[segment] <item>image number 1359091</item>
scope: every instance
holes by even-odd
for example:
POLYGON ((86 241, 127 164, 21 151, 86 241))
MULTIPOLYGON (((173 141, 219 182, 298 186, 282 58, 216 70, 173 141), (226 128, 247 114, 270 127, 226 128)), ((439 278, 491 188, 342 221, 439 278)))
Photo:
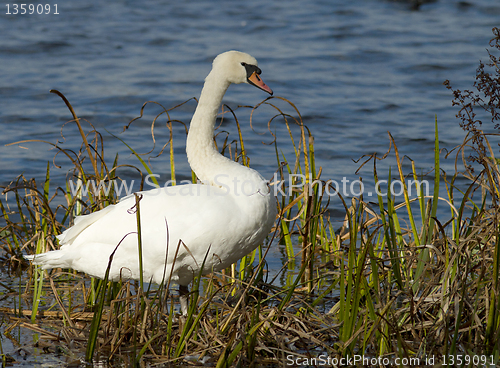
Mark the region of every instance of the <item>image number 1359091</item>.
POLYGON ((33 15, 35 14, 40 15, 44 14, 46 15, 50 14, 59 15, 58 8, 58 4, 18 4, 14 3, 12 4, 6 4, 6 15, 33 15))

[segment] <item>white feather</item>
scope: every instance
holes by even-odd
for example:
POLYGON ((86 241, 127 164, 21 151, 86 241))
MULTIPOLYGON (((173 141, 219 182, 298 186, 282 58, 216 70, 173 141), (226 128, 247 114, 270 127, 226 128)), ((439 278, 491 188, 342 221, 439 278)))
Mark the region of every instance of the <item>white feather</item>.
MULTIPOLYGON (((204 273, 225 268, 256 248, 267 236, 276 218, 276 204, 265 180, 255 171, 232 161, 218 153, 213 142, 214 124, 223 96, 230 84, 247 82, 246 64, 257 65, 255 58, 243 53, 231 51, 218 56, 214 61, 212 70, 206 79, 197 108, 192 119, 187 141, 187 153, 189 162, 196 175, 206 184, 192 184, 161 188, 140 192, 141 197, 140 206, 142 234, 144 279, 158 283, 170 277, 181 285, 187 285, 199 272, 206 255, 204 273)), ((100 278, 104 277, 111 255, 115 251, 110 270, 110 279, 128 278, 139 279, 138 243, 134 195, 124 198, 117 204, 91 214, 77 217, 73 226, 58 236, 61 249, 26 257, 45 269, 58 267, 75 269, 100 278)))

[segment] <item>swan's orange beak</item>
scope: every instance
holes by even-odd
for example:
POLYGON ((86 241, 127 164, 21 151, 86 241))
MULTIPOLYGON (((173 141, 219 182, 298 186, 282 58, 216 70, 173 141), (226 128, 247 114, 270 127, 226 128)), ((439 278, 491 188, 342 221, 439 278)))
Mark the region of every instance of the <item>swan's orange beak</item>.
POLYGON ((273 92, 270 87, 269 87, 265 84, 255 70, 250 76, 250 77, 247 78, 249 83, 272 95, 273 95, 273 92))

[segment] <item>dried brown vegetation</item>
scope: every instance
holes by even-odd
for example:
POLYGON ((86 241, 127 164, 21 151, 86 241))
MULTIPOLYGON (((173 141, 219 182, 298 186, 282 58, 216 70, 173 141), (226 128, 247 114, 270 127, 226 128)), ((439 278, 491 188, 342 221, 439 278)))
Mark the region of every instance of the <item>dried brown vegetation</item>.
MULTIPOLYGON (((2 310, 5 315, 3 335, 10 335, 17 328, 29 329, 37 334, 37 345, 53 353, 56 346, 71 359, 107 357, 110 361, 142 366, 206 365, 215 366, 284 367, 291 362, 303 364, 321 357, 335 359, 361 354, 368 358, 383 358, 395 364, 396 359, 418 359, 421 366, 432 356, 436 365, 443 363, 445 358, 461 356, 466 366, 498 364, 500 347, 500 259, 499 214, 500 173, 496 153, 497 135, 481 132, 477 108, 487 112, 498 130, 500 89, 498 60, 492 53, 499 50, 499 30, 495 28, 489 63, 480 65, 475 86, 478 92, 454 90, 454 104, 461 106, 458 115, 467 134, 463 145, 456 148, 457 167, 463 158, 464 170, 448 175, 440 171, 441 154, 436 124, 434 182, 431 195, 427 197, 421 192, 411 199, 406 189, 401 198, 379 196, 375 205, 359 197, 348 200, 341 197, 346 215, 344 228, 334 232, 326 210, 328 205, 324 178, 314 164, 314 142, 294 105, 280 98, 268 99, 255 108, 269 107, 275 111, 269 121, 279 121, 287 126, 295 157, 288 161, 275 146, 280 177, 290 173, 310 174, 310 185, 278 199, 281 217, 267 243, 232 269, 195 280, 190 304, 198 307, 181 319, 176 312, 176 298, 163 287, 140 288, 137 282, 115 283, 95 280, 66 270, 54 270, 50 274, 29 268, 29 278, 19 278, 19 290, 12 290, 10 295, 19 301, 15 308, 2 310), (274 280, 280 277, 285 281, 280 284, 267 278, 266 257, 268 248, 279 245, 285 249, 286 257, 274 280), (449 209, 450 216, 438 217, 438 205, 449 209), (468 184, 456 187, 457 177, 466 177, 468 184), (485 72, 486 65, 494 72, 485 72)), ((58 188, 52 194, 49 170, 42 185, 21 177, 4 191, 15 194, 14 207, 1 202, 4 219, 2 234, 3 259, 14 269, 26 269, 21 252, 31 253, 58 246, 54 237, 76 212, 91 211, 116 201, 115 193, 100 193, 90 198, 69 195, 68 189, 58 188), (58 197, 65 198, 64 205, 53 206, 58 197)), ((82 144, 80 152, 59 151, 71 159, 77 178, 104 180, 116 177, 117 161, 108 166, 103 161, 102 145, 97 132, 89 142, 82 128, 82 144), (90 162, 90 173, 83 169, 83 162, 90 162)), ((396 142, 390 137, 400 180, 419 179, 413 161, 411 171, 405 174, 396 142)), ((236 145, 222 147, 234 159, 246 162, 241 133, 236 145)), ((175 109, 166 110, 154 120, 168 116, 166 125, 171 128, 175 109)), ((379 183, 378 157, 373 156, 374 181, 379 183)), ((239 126, 236 112, 230 111, 239 126)), ((73 111, 75 122, 80 123, 73 111)))

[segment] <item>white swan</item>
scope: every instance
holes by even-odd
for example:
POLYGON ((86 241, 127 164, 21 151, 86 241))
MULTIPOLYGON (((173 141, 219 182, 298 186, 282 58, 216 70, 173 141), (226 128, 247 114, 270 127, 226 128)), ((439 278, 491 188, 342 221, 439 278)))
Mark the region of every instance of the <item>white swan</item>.
MULTIPOLYGON (((257 66, 257 61, 249 55, 241 52, 231 51, 216 56, 211 71, 207 77, 191 122, 186 145, 187 156, 191 167, 203 184, 193 184, 165 187, 141 192, 140 208, 143 252, 143 280, 158 283, 171 279, 179 284, 179 289, 182 313, 186 315, 188 287, 194 276, 200 272, 203 261, 206 257, 203 273, 221 270, 229 266, 256 248, 269 233, 276 217, 276 202, 265 179, 256 171, 241 165, 223 156, 216 150, 213 139, 216 118, 223 96, 231 83, 249 83, 271 94, 272 90, 259 78, 261 71, 257 66)), ((110 267, 109 280, 139 279, 139 265, 136 217, 135 210, 135 195, 124 198, 118 203, 91 214, 77 217, 72 226, 57 237, 61 245, 61 249, 25 257, 44 269, 57 268, 71 268, 99 278, 104 278, 111 253, 117 248, 110 267)))

